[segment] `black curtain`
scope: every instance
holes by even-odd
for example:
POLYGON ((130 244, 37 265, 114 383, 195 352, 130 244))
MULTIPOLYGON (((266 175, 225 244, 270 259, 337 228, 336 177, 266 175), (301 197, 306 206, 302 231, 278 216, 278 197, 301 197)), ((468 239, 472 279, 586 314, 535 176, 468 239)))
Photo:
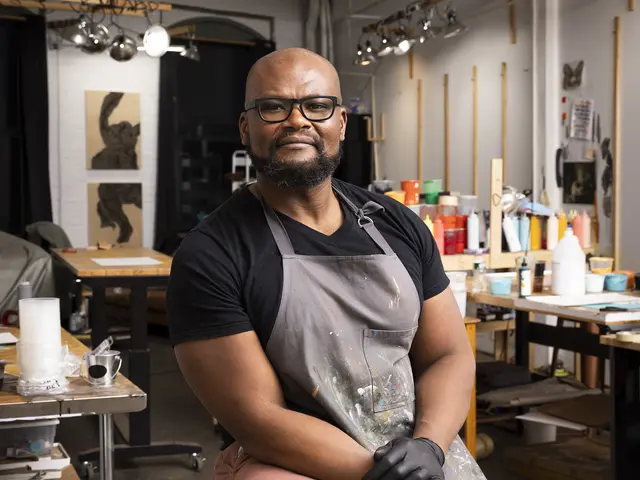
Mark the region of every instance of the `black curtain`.
POLYGON ((23 237, 27 225, 37 221, 52 221, 49 175, 48 126, 49 119, 48 104, 47 57, 46 29, 44 17, 28 16, 25 21, 0 20, 0 230, 23 237))
POLYGON ((203 42, 198 45, 201 59, 197 62, 170 53, 161 58, 156 213, 154 249, 171 255, 178 246, 181 236, 197 225, 199 216, 210 211, 230 196, 230 181, 223 176, 229 172, 232 151, 242 149, 238 129, 238 118, 243 109, 245 78, 254 62, 276 48, 270 41, 257 41, 254 46, 203 42))

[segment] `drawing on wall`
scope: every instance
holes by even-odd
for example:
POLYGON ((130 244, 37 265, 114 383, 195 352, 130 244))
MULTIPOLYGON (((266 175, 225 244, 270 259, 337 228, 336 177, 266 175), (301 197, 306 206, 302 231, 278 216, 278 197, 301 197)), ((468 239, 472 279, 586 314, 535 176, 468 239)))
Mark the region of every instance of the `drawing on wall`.
POLYGON ((603 200, 602 205, 604 214, 607 218, 611 218, 613 205, 612 203, 613 183, 613 157, 610 148, 611 138, 606 138, 602 141, 601 148, 601 153, 604 165, 601 177, 601 185, 603 193, 603 200))
POLYGON ((129 247, 142 247, 142 185, 138 183, 88 183, 88 213, 89 245, 95 245, 99 242, 113 245, 117 244, 129 247))
POLYGON ((581 86, 583 82, 583 74, 585 65, 584 61, 580 61, 572 64, 568 63, 563 66, 563 87, 565 90, 569 90, 577 88, 581 86))
POLYGON ((139 169, 140 147, 140 95, 136 93, 93 91, 85 91, 87 169, 112 170, 132 170, 139 169))
POLYGON ((595 167, 595 162, 565 162, 563 168, 564 172, 563 199, 563 203, 576 204, 586 204, 593 205, 595 201, 596 180, 595 167))

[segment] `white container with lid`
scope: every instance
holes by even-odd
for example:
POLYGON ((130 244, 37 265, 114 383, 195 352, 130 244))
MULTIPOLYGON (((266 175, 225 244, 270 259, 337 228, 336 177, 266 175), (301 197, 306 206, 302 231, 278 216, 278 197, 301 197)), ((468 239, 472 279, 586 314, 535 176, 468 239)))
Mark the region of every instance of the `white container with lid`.
POLYGON ((552 255, 552 284, 551 289, 553 294, 558 295, 585 295, 585 270, 586 258, 585 254, 580 246, 578 238, 574 234, 572 228, 568 227, 565 232, 564 236, 558 243, 554 249, 552 255))
POLYGON ((463 318, 466 314, 467 298, 467 289, 466 284, 467 272, 445 272, 449 278, 450 282, 450 287, 453 293, 463 318))

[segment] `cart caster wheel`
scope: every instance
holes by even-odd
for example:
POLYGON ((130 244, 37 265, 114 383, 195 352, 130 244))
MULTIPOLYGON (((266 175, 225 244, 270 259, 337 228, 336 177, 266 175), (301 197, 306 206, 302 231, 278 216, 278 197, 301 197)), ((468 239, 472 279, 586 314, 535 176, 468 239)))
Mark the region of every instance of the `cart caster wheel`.
POLYGON ((86 461, 83 463, 82 472, 82 477, 87 480, 91 480, 95 477, 96 473, 96 467, 93 463, 86 461))
POLYGON ((202 471, 205 459, 201 454, 197 453, 193 453, 191 456, 191 468, 194 470, 199 472, 202 471))

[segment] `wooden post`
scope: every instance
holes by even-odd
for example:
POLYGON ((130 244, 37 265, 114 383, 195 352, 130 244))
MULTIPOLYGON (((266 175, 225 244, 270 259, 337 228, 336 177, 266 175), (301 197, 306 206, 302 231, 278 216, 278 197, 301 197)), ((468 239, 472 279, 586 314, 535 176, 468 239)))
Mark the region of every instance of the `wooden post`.
POLYGON ((516 4, 515 0, 509 0, 509 12, 510 34, 511 44, 517 44, 517 29, 516 25, 517 21, 516 16, 516 4))
POLYGON ((450 188, 449 168, 450 164, 449 139, 449 75, 445 73, 444 78, 444 189, 449 192, 450 188))
POLYGON ((635 9, 635 0, 628 0, 628 11, 634 11, 635 9))
POLYGON ((503 181, 503 160, 498 158, 494 158, 491 164, 491 185, 490 208, 490 242, 489 265, 498 264, 502 251, 502 211, 501 204, 503 181))
MULTIPOLYGON (((476 386, 474 382, 470 407, 465 424, 465 443, 471 455, 475 458, 477 455, 476 448, 477 425, 476 394, 476 386)), ((474 356, 476 356, 476 323, 466 323, 466 329, 470 345, 472 349, 474 356)))
POLYGON ((423 115, 422 106, 423 102, 422 79, 418 79, 417 88, 417 117, 418 115, 417 124, 417 160, 418 164, 417 167, 420 189, 422 189, 423 181, 423 126, 422 119, 423 115))
POLYGON ((507 182, 506 168, 507 158, 507 66, 506 62, 502 62, 502 97, 501 106, 502 128, 501 138, 502 144, 502 166, 503 170, 502 175, 503 182, 507 182))
POLYGON ((478 100, 477 77, 477 66, 473 66, 472 74, 473 90, 473 134, 472 145, 473 167, 473 194, 478 195, 479 186, 478 185, 478 100))
POLYGON ((621 264, 620 259, 620 224, 619 220, 620 212, 620 171, 621 149, 621 140, 620 136, 621 126, 621 88, 620 84, 621 78, 621 26, 620 17, 615 17, 614 22, 614 32, 615 36, 614 47, 614 129, 613 148, 612 152, 613 158, 613 235, 614 257, 614 268, 619 268, 621 264))
POLYGON ((412 79, 414 78, 414 49, 411 49, 408 54, 409 68, 409 78, 412 79))

